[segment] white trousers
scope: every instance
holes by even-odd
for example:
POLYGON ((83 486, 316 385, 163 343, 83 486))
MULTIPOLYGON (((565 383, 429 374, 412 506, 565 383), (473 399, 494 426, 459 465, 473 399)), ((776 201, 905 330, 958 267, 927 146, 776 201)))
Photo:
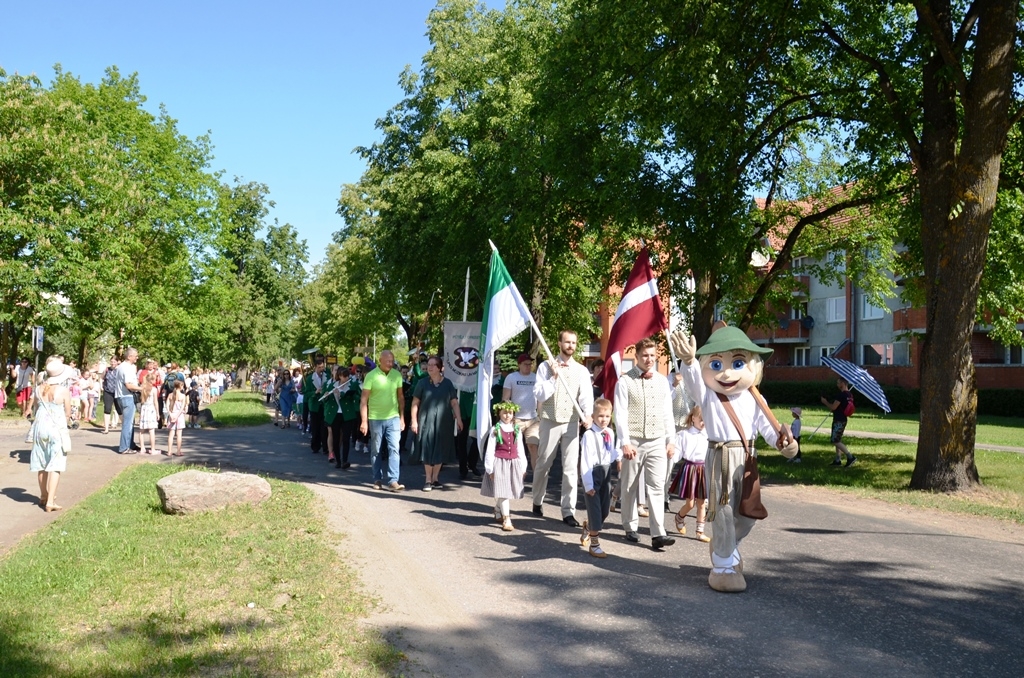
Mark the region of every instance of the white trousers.
POLYGON ((645 485, 651 537, 665 537, 666 533, 664 526, 664 500, 667 457, 664 437, 656 439, 632 439, 629 443, 637 449, 637 455, 632 459, 622 458, 621 483, 622 490, 621 502, 622 524, 626 531, 637 531, 639 518, 637 512, 637 505, 641 482, 645 485))
POLYGON ((579 471, 579 424, 575 418, 568 423, 561 424, 542 418, 539 427, 539 444, 537 456, 537 466, 534 471, 532 488, 533 502, 535 506, 543 504, 546 493, 549 473, 553 464, 556 449, 561 445, 561 460, 563 472, 560 501, 562 517, 574 516, 576 506, 579 471))

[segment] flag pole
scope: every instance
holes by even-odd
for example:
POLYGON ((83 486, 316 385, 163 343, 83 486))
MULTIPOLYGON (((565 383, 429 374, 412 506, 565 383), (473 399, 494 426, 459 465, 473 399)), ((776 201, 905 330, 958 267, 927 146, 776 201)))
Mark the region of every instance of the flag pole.
MULTIPOLYGON (((569 395, 575 410, 582 422, 587 418, 579 404, 575 396, 572 395, 568 384, 565 379, 563 374, 559 370, 558 379, 569 395)), ((536 334, 549 360, 553 363, 555 360, 553 355, 531 313, 528 313, 531 326, 536 334)), ((488 238, 488 242, 495 253, 498 253, 498 249, 492 241, 488 238)))

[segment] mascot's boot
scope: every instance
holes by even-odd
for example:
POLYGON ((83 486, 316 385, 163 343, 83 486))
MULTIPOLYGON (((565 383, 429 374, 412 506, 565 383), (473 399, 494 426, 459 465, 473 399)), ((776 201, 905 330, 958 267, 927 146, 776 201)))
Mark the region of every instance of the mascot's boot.
POLYGON ((721 573, 717 573, 712 569, 708 579, 709 586, 714 590, 721 592, 742 592, 746 590, 746 583, 742 573, 734 570, 721 573))
MULTIPOLYGON (((738 563, 732 568, 742 575, 743 571, 743 560, 740 554, 738 563)), ((714 555, 714 551, 711 543, 709 541, 709 554, 714 555)))

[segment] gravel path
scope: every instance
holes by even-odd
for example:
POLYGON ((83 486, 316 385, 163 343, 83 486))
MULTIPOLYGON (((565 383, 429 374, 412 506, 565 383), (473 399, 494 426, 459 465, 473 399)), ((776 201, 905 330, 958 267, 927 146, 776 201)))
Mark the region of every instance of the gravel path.
MULTIPOLYGON (((602 542, 610 558, 594 560, 578 544, 578 533, 557 521, 556 490, 550 494, 544 520, 529 515, 529 499, 513 502, 514 533, 501 533, 476 481, 460 482, 453 469, 442 472, 443 491, 421 492, 422 470, 403 466, 401 479, 413 489, 400 494, 372 490, 367 456, 357 455, 352 472, 333 469, 296 431, 264 427, 186 432, 187 462, 256 470, 306 483, 325 500, 331 526, 343 535, 339 548, 381 604, 369 621, 405 652, 404 675, 471 676, 739 675, 762 676, 1024 676, 1024 588, 1018 571, 1024 555, 1024 528, 1016 525, 896 506, 813 488, 767 486, 763 495, 771 514, 743 544, 748 592, 736 595, 718 594, 707 587, 708 547, 687 536, 662 552, 653 551, 643 522, 641 546, 625 543, 616 513, 602 542)), ((0 431, 0 537, 0 550, 54 518, 34 506, 34 476, 27 471, 27 449, 16 432, 0 431)), ((126 465, 145 460, 113 454, 114 436, 80 430, 60 496, 65 507, 99 487, 126 465)))

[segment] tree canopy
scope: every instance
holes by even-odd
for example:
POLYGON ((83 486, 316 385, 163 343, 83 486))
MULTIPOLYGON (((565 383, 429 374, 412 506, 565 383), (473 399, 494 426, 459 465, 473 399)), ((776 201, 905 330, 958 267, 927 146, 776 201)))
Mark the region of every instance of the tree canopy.
POLYGON ((137 75, 124 76, 112 66, 98 84, 86 83, 57 66, 52 84, 45 87, 38 78, 0 73, 0 273, 11 285, 0 301, 5 354, 13 356, 30 325, 46 327, 51 349, 79 357, 84 363, 97 352, 131 344, 150 355, 209 363, 269 360, 290 353, 290 324, 304 277, 305 247, 291 226, 263 223, 269 203, 266 186, 224 186, 209 166, 213 158, 209 137, 188 138, 177 130, 177 123, 161 105, 156 116, 147 110, 137 75))

